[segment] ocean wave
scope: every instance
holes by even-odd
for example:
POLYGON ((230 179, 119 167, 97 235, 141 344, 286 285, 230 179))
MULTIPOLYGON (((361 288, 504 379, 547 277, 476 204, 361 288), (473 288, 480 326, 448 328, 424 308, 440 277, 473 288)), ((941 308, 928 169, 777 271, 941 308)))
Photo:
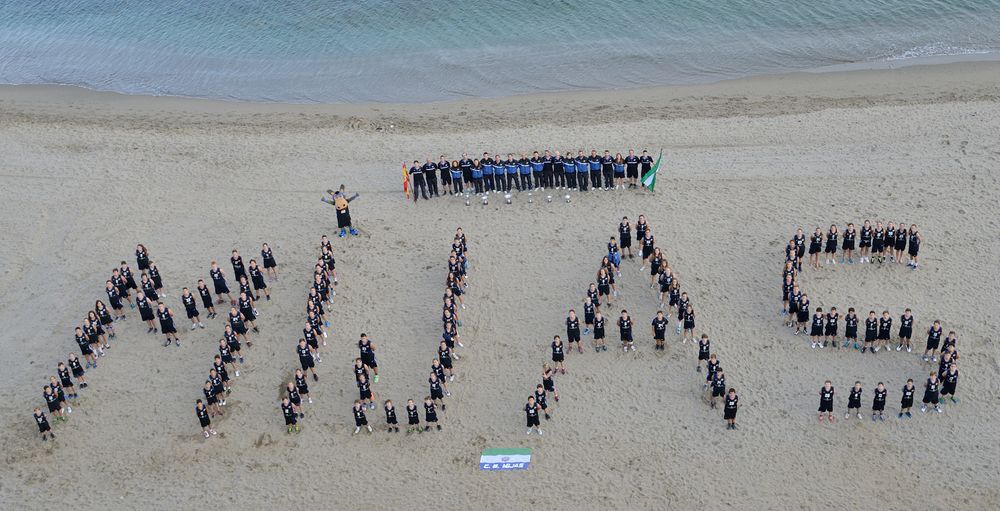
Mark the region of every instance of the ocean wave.
POLYGON ((973 45, 967 46, 957 46, 941 42, 934 42, 898 51, 893 52, 876 60, 895 61, 926 57, 947 56, 973 55, 995 53, 997 49, 984 46, 973 45))

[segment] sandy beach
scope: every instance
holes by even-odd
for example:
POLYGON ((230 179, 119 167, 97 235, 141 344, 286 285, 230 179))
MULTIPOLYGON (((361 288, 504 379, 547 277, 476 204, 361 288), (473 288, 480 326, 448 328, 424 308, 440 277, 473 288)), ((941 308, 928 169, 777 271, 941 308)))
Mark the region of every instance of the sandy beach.
MULTIPOLYGON (((661 509, 840 509, 870 505, 885 509, 994 509, 1000 506, 1000 365, 995 308, 999 275, 1000 62, 971 62, 896 69, 760 77, 700 86, 564 93, 417 105, 278 105, 129 96, 50 86, 0 87, 0 325, 0 419, 0 509, 42 509, 68 505, 78 509, 298 508, 661 509), (694 349, 669 332, 666 352, 653 351, 648 325, 658 302, 636 260, 624 262, 619 303, 636 318, 637 353, 568 354, 568 374, 555 378, 562 397, 542 437, 525 435, 522 408, 570 306, 578 308, 619 219, 644 214, 698 312, 698 333, 706 332, 741 400, 738 431, 726 431, 720 410, 708 409, 694 349), (784 328, 778 312, 783 247, 794 230, 867 219, 916 223, 924 235, 921 270, 839 265, 803 274, 815 306, 915 312, 915 353, 865 354, 810 349, 807 339, 784 328), (631 147, 668 153, 655 192, 574 193, 572 202, 515 199, 467 207, 459 197, 407 203, 401 191, 399 162, 447 154, 592 148, 625 152, 631 147), (161 270, 185 345, 165 349, 132 312, 67 423, 54 425, 58 440, 42 444, 30 416, 47 378, 75 347, 72 334, 119 260, 133 264, 135 243, 145 243, 161 270), (222 318, 206 321, 207 329, 188 333, 179 290, 207 278, 210 260, 226 263, 231 249, 256 257, 262 242, 270 243, 282 271, 269 302, 260 304, 261 332, 212 439, 202 438, 192 409, 223 330, 222 318), (361 331, 379 345, 378 399, 421 399, 440 330, 439 307, 451 238, 458 225, 468 234, 472 259, 460 361, 440 433, 354 435, 350 407, 357 396, 350 367, 361 331), (318 201, 323 191, 342 184, 362 195, 351 206, 360 236, 334 240, 340 283, 330 318, 333 328, 301 434, 286 435, 276 401, 297 364, 293 344, 300 336, 306 295, 321 234, 335 235, 334 209, 318 201), (900 388, 908 377, 921 386, 931 368, 918 357, 933 319, 959 334, 961 404, 907 421, 896 421, 900 388), (838 388, 837 415, 843 417, 848 386, 861 379, 866 389, 863 411, 878 380, 889 387, 889 420, 816 423, 817 391, 826 378, 838 388), (483 448, 531 447, 533 464, 527 472, 483 473, 476 466, 483 448)), ((385 424, 381 408, 368 414, 376 427, 385 424)))

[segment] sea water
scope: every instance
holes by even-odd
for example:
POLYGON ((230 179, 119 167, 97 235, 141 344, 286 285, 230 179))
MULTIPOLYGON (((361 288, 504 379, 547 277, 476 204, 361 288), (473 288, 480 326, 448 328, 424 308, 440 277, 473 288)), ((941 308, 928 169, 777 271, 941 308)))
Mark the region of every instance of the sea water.
POLYGON ((425 102, 464 97, 492 97, 539 92, 584 89, 613 89, 662 84, 688 84, 842 64, 904 60, 922 56, 1000 53, 1000 0, 621 0, 422 0, 0 0, 0 84, 65 84, 132 94, 171 95, 238 100, 309 103, 368 102, 425 102))

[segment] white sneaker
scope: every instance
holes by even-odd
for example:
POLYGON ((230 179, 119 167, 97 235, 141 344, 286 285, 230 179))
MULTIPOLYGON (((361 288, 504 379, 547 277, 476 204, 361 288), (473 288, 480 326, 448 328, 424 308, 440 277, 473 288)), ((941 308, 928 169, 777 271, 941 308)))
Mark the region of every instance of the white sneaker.
POLYGON ((912 352, 912 348, 911 346, 907 346, 906 349, 907 353, 911 353, 912 352))
POLYGON ((874 347, 873 350, 874 352, 878 352, 880 349, 880 347, 874 347))
POLYGON ((367 427, 367 431, 370 433, 374 432, 373 431, 372 427, 369 424, 367 427))
POLYGON ((811 348, 815 349, 817 346, 815 342, 811 343, 811 348))
POLYGON ((857 418, 860 420, 862 419, 862 415, 859 411, 857 414, 857 418))
MULTIPOLYGON (((542 429, 539 429, 538 432, 539 435, 543 435, 543 433, 544 433, 542 429)), ((938 411, 940 412, 940 408, 938 411)))
POLYGON ((634 345, 630 345, 632 346, 629 346, 630 350, 634 352, 635 350, 636 352, 636 349, 634 345))
POLYGON ((526 432, 527 435, 530 435, 532 430, 529 428, 526 432))
POLYGON ((896 349, 897 353, 898 352, 902 350, 902 345, 898 345, 896 349))
POLYGON ((73 411, 71 406, 67 406, 67 413, 71 414, 73 411))
POLYGON ((464 304, 465 303, 461 304, 461 309, 465 310, 466 309, 466 305, 464 304))
POLYGON ((308 399, 308 403, 311 404, 313 403, 313 401, 311 397, 306 398, 308 399))
POLYGON ((355 428, 354 434, 358 434, 360 431, 360 427, 356 427, 356 430, 355 428))
POLYGON ((456 344, 460 347, 464 348, 464 343, 463 345, 460 341, 456 344))
POLYGON ((324 339, 328 338, 328 336, 327 332, 324 331, 322 335, 324 339))
POLYGON ((849 413, 845 413, 844 419, 846 420, 850 417, 850 413, 848 412, 849 413))
POLYGON ((454 381, 455 377, 454 375, 450 375, 449 377, 449 381, 454 381))
POLYGON ((238 377, 240 376, 240 372, 238 371, 239 370, 235 371, 235 376, 238 377))

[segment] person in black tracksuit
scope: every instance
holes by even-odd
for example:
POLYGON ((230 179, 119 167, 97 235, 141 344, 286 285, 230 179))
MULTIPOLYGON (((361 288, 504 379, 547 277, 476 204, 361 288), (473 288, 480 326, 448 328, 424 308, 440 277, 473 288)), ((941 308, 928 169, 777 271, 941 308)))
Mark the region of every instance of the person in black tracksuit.
POLYGON ((412 189, 413 199, 415 203, 418 199, 418 196, 422 195, 425 200, 429 200, 427 189, 427 185, 423 169, 417 160, 415 160, 409 170, 413 185, 412 189))
POLYGON ((545 154, 542 158, 542 188, 552 188, 554 185, 553 177, 555 158, 552 157, 552 153, 546 148, 545 154))
POLYGON ((428 157, 422 167, 429 195, 433 195, 435 197, 439 197, 439 194, 437 180, 437 174, 438 166, 428 157))
POLYGON ((614 176, 613 167, 614 160, 609 151, 605 150, 602 158, 601 159, 602 172, 604 179, 604 184, 603 189, 608 190, 612 189, 614 185, 613 176, 614 176))

